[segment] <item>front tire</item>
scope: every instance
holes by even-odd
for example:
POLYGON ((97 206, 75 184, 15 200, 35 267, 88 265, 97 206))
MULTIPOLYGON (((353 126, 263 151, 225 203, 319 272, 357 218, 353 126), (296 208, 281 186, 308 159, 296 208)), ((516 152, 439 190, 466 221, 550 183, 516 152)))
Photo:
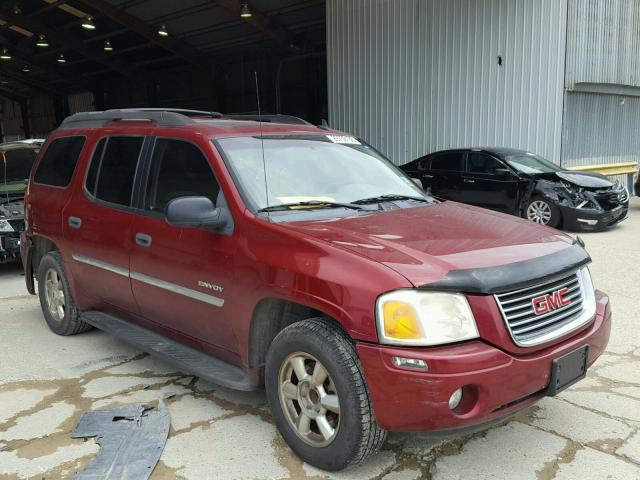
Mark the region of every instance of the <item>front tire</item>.
POLYGON ((558 207, 542 197, 536 196, 531 199, 527 205, 524 212, 524 218, 525 218, 536 223, 552 227, 558 227, 560 224, 561 216, 558 207))
POLYGON ((265 377, 266 393, 276 425, 291 449, 305 462, 325 470, 340 470, 351 464, 360 463, 379 449, 386 439, 386 433, 376 422, 367 387, 355 349, 348 336, 337 326, 322 319, 316 318, 295 323, 282 330, 273 341, 267 355, 265 377))
POLYGON ((60 253, 54 251, 46 254, 42 259, 38 267, 38 292, 42 311, 48 326, 54 333, 64 336, 74 335, 91 329, 91 326, 79 318, 79 312, 72 297, 66 275, 63 262, 60 253))

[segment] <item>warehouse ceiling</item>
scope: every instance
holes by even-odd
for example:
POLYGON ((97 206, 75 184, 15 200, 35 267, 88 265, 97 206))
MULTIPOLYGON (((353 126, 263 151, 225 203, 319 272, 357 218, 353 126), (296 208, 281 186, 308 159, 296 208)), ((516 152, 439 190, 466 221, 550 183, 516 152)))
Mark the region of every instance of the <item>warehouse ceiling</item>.
POLYGON ((285 57, 325 51, 325 0, 179 0, 78 0, 70 1, 48 0, 0 0, 0 95, 13 100, 19 100, 41 94, 56 95, 94 89, 97 81, 118 77, 134 81, 138 78, 149 78, 167 70, 186 66, 211 70, 240 58, 256 58, 277 53, 285 57))

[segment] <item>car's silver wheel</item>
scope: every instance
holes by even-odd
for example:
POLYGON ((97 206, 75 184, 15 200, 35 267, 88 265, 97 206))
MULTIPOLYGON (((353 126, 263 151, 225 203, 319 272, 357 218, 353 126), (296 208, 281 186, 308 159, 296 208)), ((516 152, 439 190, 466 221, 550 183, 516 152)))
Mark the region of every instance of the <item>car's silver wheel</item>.
POLYGON ((549 224, 552 217, 552 213, 551 208, 548 203, 541 200, 535 200, 529 204, 526 212, 526 216, 528 220, 541 224, 545 225, 549 224))
POLYGON ((280 367, 278 391, 282 409, 290 425, 301 440, 314 447, 322 447, 330 444, 337 435, 340 425, 340 403, 334 383, 326 369, 316 358, 309 354, 300 352, 295 352, 287 357, 280 367))
POLYGON ((45 275, 45 296, 48 309, 53 319, 59 322, 63 320, 65 316, 66 302, 63 285, 60 277, 54 268, 49 268, 45 275))

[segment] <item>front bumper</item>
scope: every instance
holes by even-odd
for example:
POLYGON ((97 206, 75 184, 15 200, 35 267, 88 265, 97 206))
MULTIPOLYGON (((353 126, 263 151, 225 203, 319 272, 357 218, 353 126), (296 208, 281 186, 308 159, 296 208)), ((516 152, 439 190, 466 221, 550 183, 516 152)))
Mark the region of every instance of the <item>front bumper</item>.
POLYGON ((559 206, 562 216, 564 228, 569 230, 578 231, 599 231, 612 226, 626 219, 628 212, 628 201, 611 210, 580 209, 564 206, 559 206))
POLYGON ((527 355, 512 355, 480 340, 436 348, 401 348, 359 343, 356 346, 368 385, 377 421, 382 428, 393 431, 431 431, 434 435, 463 432, 497 422, 534 403, 545 395, 551 379, 551 366, 554 359, 585 345, 589 345, 588 365, 592 365, 606 347, 610 335, 611 317, 608 296, 596 291, 597 311, 594 321, 585 329, 565 341, 527 355), (428 372, 398 369, 392 362, 393 355, 421 359, 428 364, 428 372), (452 393, 462 386, 464 391, 460 409, 453 411, 449 408, 449 399, 452 393))

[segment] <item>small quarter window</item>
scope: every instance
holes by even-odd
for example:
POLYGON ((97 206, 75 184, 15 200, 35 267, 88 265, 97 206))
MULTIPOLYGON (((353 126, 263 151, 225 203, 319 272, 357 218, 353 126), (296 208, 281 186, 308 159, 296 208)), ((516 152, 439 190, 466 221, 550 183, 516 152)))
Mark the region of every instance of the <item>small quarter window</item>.
POLYGON ((177 140, 160 138, 156 141, 152 159, 150 175, 145 204, 146 208, 152 211, 163 212, 170 201, 180 197, 193 196, 204 196, 210 199, 215 205, 220 189, 209 162, 198 147, 188 142, 177 140))
POLYGON ((87 176, 85 183, 86 188, 91 194, 95 196, 95 193, 97 176, 107 140, 107 138, 102 138, 97 145, 92 158, 90 167, 87 176))
POLYGON ((143 137, 108 137, 100 142, 93 157, 91 166, 88 173, 86 182, 87 190, 98 199, 118 205, 130 206, 135 174, 143 142, 143 137))
POLYGON ((39 164, 33 180, 39 184, 61 187, 65 187, 69 185, 85 141, 85 137, 81 136, 73 136, 71 137, 64 137, 53 140, 46 150, 42 159, 39 164))

